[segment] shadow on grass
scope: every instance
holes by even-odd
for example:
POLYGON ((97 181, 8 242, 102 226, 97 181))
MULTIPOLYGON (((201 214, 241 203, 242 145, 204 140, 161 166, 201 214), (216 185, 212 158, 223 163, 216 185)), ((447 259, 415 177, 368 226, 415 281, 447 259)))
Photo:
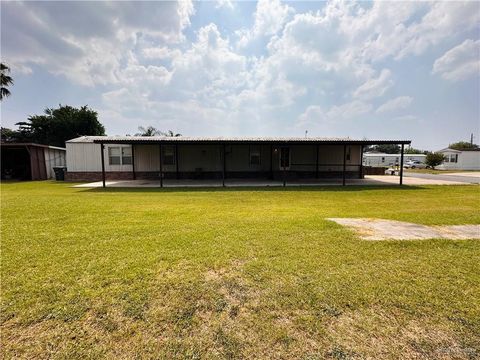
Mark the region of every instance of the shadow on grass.
POLYGON ((101 188, 75 188, 82 192, 107 193, 115 193, 119 192, 130 193, 165 193, 188 192, 258 192, 262 191, 267 192, 308 192, 317 191, 340 192, 353 192, 375 190, 390 190, 403 191, 424 190, 427 188, 418 186, 380 185, 349 185, 345 186, 339 185, 321 185, 317 186, 311 185, 309 186, 289 186, 285 187, 277 186, 253 186, 249 187, 243 186, 233 187, 235 186, 223 187, 166 187, 162 188, 158 187, 146 188, 111 187, 101 188))

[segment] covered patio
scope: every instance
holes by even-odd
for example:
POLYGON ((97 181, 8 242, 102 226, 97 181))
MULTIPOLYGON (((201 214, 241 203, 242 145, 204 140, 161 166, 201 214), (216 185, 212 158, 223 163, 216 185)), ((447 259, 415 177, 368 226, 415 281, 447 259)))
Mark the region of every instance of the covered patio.
POLYGON ((101 161, 101 181, 92 183, 103 187, 213 187, 262 186, 302 186, 375 184, 379 181, 365 177, 362 162, 364 146, 383 144, 395 144, 401 146, 401 157, 399 167, 399 175, 394 182, 403 185, 403 162, 404 146, 410 144, 410 140, 364 140, 321 138, 203 138, 181 137, 94 137, 91 145, 98 144, 101 161), (128 163, 122 163, 122 178, 116 179, 112 167, 111 149, 121 145, 128 145, 128 163), (110 157, 106 165, 106 156, 110 157))

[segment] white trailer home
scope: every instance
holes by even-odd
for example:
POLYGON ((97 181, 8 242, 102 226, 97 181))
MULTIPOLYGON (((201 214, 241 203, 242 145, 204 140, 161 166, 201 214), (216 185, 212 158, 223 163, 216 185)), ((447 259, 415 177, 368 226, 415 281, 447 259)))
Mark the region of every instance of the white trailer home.
MULTIPOLYGON (((363 166, 379 167, 383 167, 398 166, 401 160, 401 154, 397 154, 377 153, 371 152, 373 153, 363 153, 363 166)), ((404 162, 411 160, 415 160, 419 161, 423 163, 425 162, 426 155, 422 154, 404 154, 404 162)))
POLYGON ((156 179, 162 184, 164 180, 186 180, 220 179, 225 185, 225 179, 267 179, 283 181, 301 179, 334 178, 342 179, 363 177, 362 153, 365 146, 383 144, 410 144, 410 140, 361 140, 330 138, 267 138, 239 137, 224 138, 198 137, 173 137, 155 136, 151 137, 131 136, 83 136, 66 142, 67 156, 66 180, 81 181, 156 179))
POLYGON ((444 163, 436 167, 437 169, 450 170, 480 170, 480 149, 464 150, 458 150, 448 148, 437 151, 440 153, 444 154, 445 158, 444 163))

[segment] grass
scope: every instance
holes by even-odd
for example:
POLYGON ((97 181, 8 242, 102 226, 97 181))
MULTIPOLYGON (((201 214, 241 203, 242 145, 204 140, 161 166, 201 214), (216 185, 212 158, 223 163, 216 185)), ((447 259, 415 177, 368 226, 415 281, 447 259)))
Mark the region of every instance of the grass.
POLYGON ((1 344, 2 358, 48 358, 71 359, 100 358, 296 358, 300 359, 401 358, 473 358, 480 355, 480 242, 443 240, 370 242, 360 240, 354 233, 324 218, 329 217, 375 217, 435 225, 480 223, 479 186, 390 187, 340 187, 285 189, 200 189, 192 190, 126 189, 88 190, 71 188, 68 184, 45 182, 25 183, 5 183, 1 185, 1 344))

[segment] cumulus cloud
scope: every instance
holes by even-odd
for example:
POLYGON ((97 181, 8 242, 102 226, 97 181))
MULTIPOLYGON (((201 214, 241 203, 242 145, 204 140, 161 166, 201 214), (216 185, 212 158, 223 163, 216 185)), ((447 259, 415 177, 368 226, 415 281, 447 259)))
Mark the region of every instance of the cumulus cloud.
POLYGON ((435 74, 440 74, 444 79, 452 81, 458 81, 463 80, 480 73, 480 40, 475 40, 467 39, 462 43, 449 50, 434 62, 432 73, 435 74))
POLYGON ((412 103, 413 99, 412 97, 408 96, 401 96, 396 98, 395 98, 388 101, 383 104, 377 108, 376 113, 381 114, 381 113, 392 112, 403 109, 407 108, 412 103))
POLYGON ((371 78, 361 85, 354 91, 353 96, 356 98, 370 99, 382 96, 393 84, 393 80, 391 78, 391 71, 387 69, 383 69, 377 78, 371 78))

